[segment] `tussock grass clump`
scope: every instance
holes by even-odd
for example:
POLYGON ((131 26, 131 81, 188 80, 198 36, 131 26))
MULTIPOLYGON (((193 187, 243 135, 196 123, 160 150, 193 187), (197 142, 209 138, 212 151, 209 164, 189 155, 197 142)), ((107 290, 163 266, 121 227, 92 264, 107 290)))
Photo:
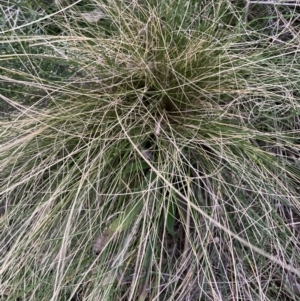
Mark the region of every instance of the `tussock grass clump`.
MULTIPOLYGON (((299 297, 299 172, 299 35, 285 36, 270 34, 264 22, 252 15, 246 19, 244 7, 227 1, 168 1, 151 1, 57 1, 48 7, 46 2, 31 8, 40 12, 42 17, 27 24, 6 24, 1 34, 1 43, 6 46, 1 51, 0 95, 3 114, 0 121, 1 217, 1 298, 25 300, 276 300, 294 300, 299 297)), ((281 15, 282 20, 292 20, 292 11, 281 15)))

